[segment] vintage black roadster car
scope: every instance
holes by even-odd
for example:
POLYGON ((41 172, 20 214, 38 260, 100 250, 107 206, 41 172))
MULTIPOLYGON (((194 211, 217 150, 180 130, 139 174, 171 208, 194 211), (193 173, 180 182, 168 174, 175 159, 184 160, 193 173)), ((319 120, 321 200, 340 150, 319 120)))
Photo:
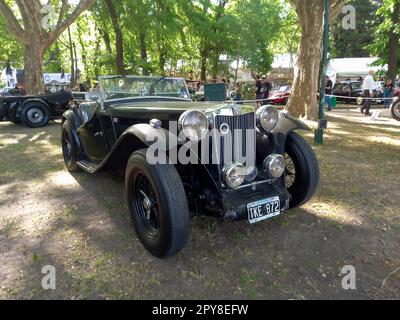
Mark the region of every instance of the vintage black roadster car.
POLYGON ((0 97, 0 121, 7 119, 15 123, 22 123, 32 128, 46 126, 51 119, 60 119, 62 115, 69 107, 70 102, 74 100, 71 92, 62 91, 54 94, 46 94, 38 96, 6 96, 0 97))
POLYGON ((144 245, 153 255, 162 258, 175 254, 184 248, 189 238, 189 212, 236 220, 248 219, 250 223, 256 223, 279 215, 285 211, 308 202, 316 190, 319 182, 319 164, 311 147, 295 130, 310 130, 308 126, 286 113, 280 113, 273 106, 265 106, 257 110, 251 106, 224 103, 219 105, 191 102, 184 78, 122 77, 101 77, 101 93, 93 97, 93 102, 86 102, 71 108, 62 117, 62 150, 66 166, 70 171, 83 170, 89 173, 95 173, 107 169, 122 169, 125 173, 125 185, 128 205, 137 234, 144 245))

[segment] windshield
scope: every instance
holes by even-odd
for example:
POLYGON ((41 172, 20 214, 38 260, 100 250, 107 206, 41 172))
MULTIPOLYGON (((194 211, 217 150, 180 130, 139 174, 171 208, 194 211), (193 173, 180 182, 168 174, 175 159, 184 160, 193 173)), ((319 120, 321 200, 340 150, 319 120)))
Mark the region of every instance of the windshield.
POLYGON ((279 92, 286 92, 291 90, 291 87, 287 86, 283 86, 279 88, 279 92))
POLYGON ((128 76, 126 77, 117 76, 113 77, 100 77, 99 79, 101 90, 104 94, 105 100, 140 97, 153 97, 174 98, 191 99, 187 88, 185 79, 179 78, 157 77, 150 77, 128 76))
POLYGON ((352 83, 352 89, 355 90, 361 90, 362 86, 362 83, 360 82, 356 82, 352 83))

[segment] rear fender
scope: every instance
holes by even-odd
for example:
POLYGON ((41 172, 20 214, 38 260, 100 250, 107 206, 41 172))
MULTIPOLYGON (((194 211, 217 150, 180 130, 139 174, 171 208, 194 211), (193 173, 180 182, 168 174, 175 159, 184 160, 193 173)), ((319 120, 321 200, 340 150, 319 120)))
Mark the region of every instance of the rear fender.
POLYGON ((52 114, 52 110, 47 102, 44 101, 40 99, 29 99, 24 101, 23 101, 18 109, 19 113, 21 111, 23 107, 30 103, 34 102, 39 103, 45 106, 47 106, 46 107, 50 113, 51 114, 52 114))

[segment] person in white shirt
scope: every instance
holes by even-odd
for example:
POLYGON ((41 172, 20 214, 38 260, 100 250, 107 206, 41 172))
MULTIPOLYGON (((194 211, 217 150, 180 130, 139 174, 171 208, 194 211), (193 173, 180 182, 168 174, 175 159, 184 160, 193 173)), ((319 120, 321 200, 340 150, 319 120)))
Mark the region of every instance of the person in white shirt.
POLYGON ((365 99, 364 98, 364 103, 362 109, 361 107, 361 112, 367 116, 371 116, 370 110, 371 106, 371 102, 370 98, 373 96, 373 92, 375 84, 374 78, 373 77, 375 73, 373 72, 375 71, 370 71, 368 75, 364 80, 362 85, 363 95, 365 99))

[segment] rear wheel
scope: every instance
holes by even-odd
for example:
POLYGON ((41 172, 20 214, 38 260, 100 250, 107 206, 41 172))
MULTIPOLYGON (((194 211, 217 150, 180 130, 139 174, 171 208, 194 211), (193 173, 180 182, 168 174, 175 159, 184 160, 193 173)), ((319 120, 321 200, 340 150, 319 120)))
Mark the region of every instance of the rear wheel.
POLYGON ((189 236, 189 211, 184 188, 178 173, 173 165, 150 165, 146 159, 146 148, 134 153, 130 158, 127 165, 125 182, 129 207, 137 234, 144 246, 155 256, 161 258, 165 258, 173 255, 179 252, 186 246, 189 236))
POLYGON ((395 102, 391 105, 391 111, 392 117, 396 120, 400 121, 400 100, 399 100, 395 102))
POLYGON ((32 102, 27 104, 22 108, 21 113, 21 119, 24 124, 30 127, 35 128, 42 127, 47 125, 50 119, 50 113, 47 107, 43 104, 39 102, 32 102))
POLYGON ((308 202, 316 192, 319 182, 320 173, 318 160, 313 150, 306 140, 296 133, 291 131, 287 138, 285 154, 286 162, 286 170, 285 179, 286 187, 291 195, 290 207, 292 208, 300 206, 308 202))

